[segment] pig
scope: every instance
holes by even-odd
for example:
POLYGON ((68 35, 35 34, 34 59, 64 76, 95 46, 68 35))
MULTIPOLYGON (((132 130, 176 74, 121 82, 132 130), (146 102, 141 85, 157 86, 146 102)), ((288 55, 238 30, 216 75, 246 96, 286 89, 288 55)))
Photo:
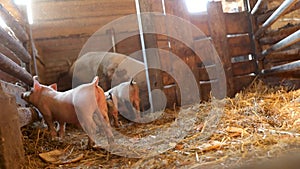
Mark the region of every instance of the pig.
POLYGON ((114 120, 114 125, 117 127, 119 127, 118 114, 118 110, 117 106, 114 105, 118 105, 117 100, 117 98, 110 93, 105 92, 107 93, 105 93, 106 99, 108 110, 108 112, 109 118, 114 120))
POLYGON ((112 101, 108 107, 109 107, 109 111, 108 113, 113 116, 115 123, 116 127, 117 126, 119 125, 115 122, 118 122, 118 111, 121 110, 121 112, 125 110, 131 110, 133 109, 128 109, 127 102, 131 103, 132 105, 135 109, 135 118, 136 120, 140 120, 140 105, 139 88, 135 81, 132 78, 132 80, 128 82, 124 82, 118 85, 105 92, 105 96, 108 98, 107 100, 111 99, 112 101))
POLYGON ((59 137, 63 138, 65 131, 65 123, 70 123, 82 128, 86 131, 89 137, 89 146, 93 145, 95 140, 96 139, 92 138, 97 130, 97 126, 104 126, 103 128, 109 142, 113 142, 113 134, 110 125, 108 115, 108 110, 103 89, 98 86, 99 79, 97 75, 91 83, 83 84, 73 89, 63 92, 58 92, 56 83, 49 86, 42 85, 38 82, 36 77, 33 78, 34 82, 33 88, 31 91, 22 93, 22 98, 29 103, 30 103, 39 109, 43 116, 53 139, 57 134, 53 122, 57 121, 59 124, 59 137))

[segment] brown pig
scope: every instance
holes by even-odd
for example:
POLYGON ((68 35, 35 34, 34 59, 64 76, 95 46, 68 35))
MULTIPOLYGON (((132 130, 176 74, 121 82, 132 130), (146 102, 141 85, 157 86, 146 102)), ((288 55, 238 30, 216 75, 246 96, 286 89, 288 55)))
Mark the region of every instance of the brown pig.
POLYGON ((112 88, 106 92, 105 93, 105 94, 108 99, 109 95, 112 101, 113 102, 108 105, 109 109, 109 113, 113 116, 115 123, 116 126, 118 126, 118 111, 124 111, 124 109, 123 109, 119 107, 123 107, 127 108, 126 110, 130 110, 127 105, 122 105, 127 102, 131 103, 136 110, 135 111, 135 119, 138 120, 140 119, 140 105, 139 88, 135 81, 132 78, 132 80, 128 82, 124 82, 112 88), (114 107, 112 109, 112 106, 116 106, 114 107))
POLYGON ((32 104, 38 108, 42 114, 47 124, 50 131, 52 137, 58 136, 57 135, 53 122, 56 121, 60 124, 59 132, 59 136, 63 138, 65 131, 65 123, 69 123, 74 124, 79 127, 82 127, 89 136, 89 145, 91 145, 91 141, 95 141, 94 137, 97 131, 97 127, 102 126, 103 129, 109 141, 113 141, 113 135, 111 130, 107 112, 108 112, 105 96, 103 91, 98 85, 99 79, 97 75, 91 83, 83 84, 73 89, 64 92, 60 92, 56 91, 57 87, 55 83, 49 86, 41 85, 34 76, 34 86, 32 90, 28 92, 23 93, 22 96, 23 99, 32 104))

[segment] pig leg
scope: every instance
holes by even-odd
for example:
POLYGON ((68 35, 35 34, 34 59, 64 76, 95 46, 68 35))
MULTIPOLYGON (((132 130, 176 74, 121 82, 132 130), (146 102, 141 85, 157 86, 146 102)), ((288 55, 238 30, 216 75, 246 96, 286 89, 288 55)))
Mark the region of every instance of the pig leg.
POLYGON ((140 110, 139 101, 134 100, 133 102, 133 106, 136 110, 136 119, 139 120, 140 120, 141 116, 140 115, 140 110))
POLYGON ((118 111, 119 110, 115 109, 111 112, 114 119, 114 125, 117 127, 119 127, 118 115, 118 111))
POLYGON ((62 122, 59 122, 59 137, 62 138, 64 137, 65 131, 65 127, 66 123, 62 122))
POLYGON ((48 125, 48 129, 50 132, 52 139, 54 139, 57 135, 57 134, 53 121, 51 111, 50 111, 46 109, 44 110, 46 111, 40 111, 42 112, 46 112, 43 114, 46 124, 48 125))
POLYGON ((107 100, 108 111, 109 119, 113 119, 114 121, 114 125, 117 127, 119 127, 118 118, 118 111, 116 107, 112 101, 113 100, 107 100))

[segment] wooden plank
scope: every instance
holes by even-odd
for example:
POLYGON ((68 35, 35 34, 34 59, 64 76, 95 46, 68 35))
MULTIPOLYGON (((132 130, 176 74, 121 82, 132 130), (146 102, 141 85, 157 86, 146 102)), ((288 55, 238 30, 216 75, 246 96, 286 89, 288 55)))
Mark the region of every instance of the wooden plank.
POLYGON ((211 93, 211 83, 203 83, 201 84, 200 82, 200 93, 201 101, 209 101, 211 93))
POLYGON ((19 79, 27 84, 31 86, 33 83, 32 76, 24 69, 8 58, 2 54, 0 52, 0 69, 5 72, 19 79))
POLYGON ((268 32, 267 32, 265 36, 259 39, 259 43, 262 45, 269 45, 274 44, 286 37, 294 32, 295 32, 300 29, 300 24, 295 25, 291 25, 289 24, 283 27, 278 29, 279 30, 275 30, 268 32))
MULTIPOLYGON (((116 44, 116 49, 117 53, 121 53, 127 55, 127 56, 137 51, 141 50, 140 36, 138 35, 134 35, 136 36, 131 36, 116 44)), ((116 36, 118 36, 117 34, 116 36)))
POLYGON ((25 42, 29 40, 29 39, 27 32, 25 30, 15 18, 4 8, 2 4, 0 4, 0 14, 1 18, 5 21, 6 25, 11 28, 14 33, 14 34, 21 42, 25 42))
POLYGON ((210 36, 209 28, 208 23, 208 17, 206 13, 202 13, 204 14, 190 14, 189 16, 190 22, 203 32, 203 34, 200 34, 200 35, 196 32, 192 32, 194 39, 198 39, 202 37, 204 33, 207 36, 210 36))
POLYGON ((15 97, 15 98, 17 105, 25 107, 24 106, 27 104, 26 101, 21 98, 21 95, 24 91, 25 93, 25 88, 21 87, 17 85, 15 85, 11 83, 6 82, 2 80, 0 80, 0 89, 1 87, 3 91, 7 94, 9 94, 15 97))
POLYGON ((84 18, 91 17, 105 17, 115 15, 127 15, 136 13, 134 0, 100 0, 102 1, 96 0, 73 0, 71 1, 49 1, 37 2, 33 1, 32 6, 33 14, 34 12, 33 18, 34 22, 38 24, 45 21, 63 20, 68 19, 84 18))
MULTIPOLYGON (((269 10, 264 13, 264 14, 257 16, 257 24, 260 25, 264 23, 274 12, 278 7, 276 7, 274 8, 269 10)), ((292 7, 290 8, 292 9, 288 9, 284 14, 287 14, 299 9, 300 7, 300 1, 299 1, 292 7)))
POLYGON ((296 4, 298 0, 287 0, 283 2, 274 12, 262 25, 261 28, 254 34, 258 37, 260 37, 269 26, 270 26, 283 15, 294 5, 296 4))
POLYGON ((165 72, 162 72, 162 76, 163 84, 164 86, 174 84, 175 82, 174 78, 172 78, 172 76, 165 72))
POLYGON ((239 62, 233 63, 232 66, 233 76, 241 76, 249 74, 254 73, 257 71, 257 64, 255 60, 248 60, 250 61, 239 62))
POLYGON ((19 80, 16 78, 8 74, 7 73, 0 70, 0 79, 7 82, 14 83, 18 82, 19 80))
POLYGON ((263 51, 260 57, 260 58, 264 58, 267 55, 275 51, 276 51, 280 50, 297 43, 298 42, 300 42, 300 30, 297 31, 287 37, 283 39, 277 43, 273 45, 269 48, 263 51))
POLYGON ((300 69, 300 60, 296 60, 298 61, 291 62, 286 64, 275 66, 270 69, 266 69, 261 72, 264 74, 280 73, 286 72, 290 72, 299 71, 300 69))
POLYGON ((240 56, 248 55, 253 53, 251 47, 251 43, 250 38, 248 34, 243 34, 243 35, 228 37, 229 53, 231 57, 240 56))
POLYGON ((33 109, 35 108, 28 107, 30 108, 24 107, 19 107, 17 109, 18 111, 18 115, 19 119, 20 127, 23 127, 27 125, 37 121, 40 120, 41 120, 42 116, 41 115, 40 117, 38 112, 33 109))
POLYGON ((204 39, 200 40, 195 40, 194 43, 194 48, 198 55, 199 53, 201 60, 203 63, 203 65, 207 66, 216 64, 214 58, 209 56, 213 56, 215 54, 215 50, 211 40, 209 39, 204 39))
POLYGON ((164 88, 163 91, 164 92, 167 99, 167 108, 173 108, 174 104, 176 104, 177 103, 176 98, 176 86, 172 86, 168 87, 168 86, 164 88))
MULTIPOLYGON (((42 39, 53 38, 68 37, 74 35, 91 35, 103 27, 103 26, 116 19, 123 16, 124 15, 113 15, 115 16, 99 17, 91 17, 85 18, 71 19, 59 20, 49 21, 38 24, 36 24, 32 25, 32 27, 33 35, 34 39, 42 39)), ((127 31, 127 27, 131 27, 135 25, 128 24, 123 26, 125 32, 126 29, 127 31)), ((117 30, 114 31, 118 32, 117 30)))
POLYGON ((208 66, 201 68, 199 68, 199 81, 204 81, 215 80, 217 79, 219 75, 218 75, 220 72, 219 73, 216 67, 216 65, 210 65, 212 66, 208 66), (209 72, 210 74, 207 73, 209 72))
POLYGON ((0 53, 1 53, 6 56, 17 64, 20 65, 21 65, 21 60, 10 50, 1 44, 0 45, 0 53))
POLYGON ((225 73, 227 84, 227 96, 233 96, 234 94, 234 88, 232 72, 231 58, 228 50, 229 46, 228 44, 226 34, 227 36, 227 32, 226 28, 224 29, 225 22, 225 18, 222 10, 222 6, 221 2, 210 2, 209 1, 207 10, 209 19, 209 25, 211 33, 212 40, 217 51, 222 62, 225 73))
MULTIPOLYGON (((47 39, 39 40, 35 40, 36 45, 38 49, 40 49, 43 54, 45 53, 45 54, 53 52, 57 52, 67 50, 81 49, 88 39, 90 37, 83 36, 85 37, 76 36, 72 36, 74 37, 68 37, 56 39, 56 38, 47 39)), ((99 45, 104 45, 102 44, 101 44, 99 45)))
POLYGON ((26 18, 25 17, 26 15, 20 11, 18 7, 17 6, 13 1, 14 0, 0 0, 0 2, 3 6, 17 21, 24 27, 26 27, 27 23, 26 21, 25 23, 26 18))
POLYGON ((266 56, 265 59, 265 63, 274 62, 280 62, 284 61, 283 62, 287 61, 296 60, 300 58, 300 50, 299 48, 297 49, 292 49, 276 52, 275 52, 271 54, 266 56))
POLYGON ((10 35, 9 35, 7 31, 5 31, 1 26, 0 28, 0 43, 4 45, 7 48, 14 52, 23 62, 28 63, 30 62, 31 58, 30 54, 27 51, 22 45, 19 41, 10 35))
POLYGON ((14 97, 10 95, 4 93, 0 87, 0 106, 2 110, 1 109, 0 118, 0 139, 1 137, 0 146, 0 162, 1 160, 0 168, 7 169, 14 169, 21 168, 24 164, 25 161, 24 156, 24 152, 22 140, 22 136, 19 123, 17 107, 14 97))
POLYGON ((240 76, 234 77, 234 80, 235 92, 238 92, 246 88, 252 83, 256 76, 254 75, 247 75, 243 76, 240 76))
POLYGON ((249 15, 247 11, 243 11, 245 12, 233 13, 224 13, 225 20, 227 33, 230 34, 238 34, 249 33, 250 31, 250 26, 249 15))

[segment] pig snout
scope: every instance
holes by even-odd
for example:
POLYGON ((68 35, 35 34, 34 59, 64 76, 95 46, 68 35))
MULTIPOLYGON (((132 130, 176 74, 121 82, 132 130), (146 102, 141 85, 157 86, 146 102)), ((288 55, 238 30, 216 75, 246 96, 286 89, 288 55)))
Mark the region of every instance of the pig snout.
POLYGON ((30 92, 25 92, 21 94, 21 98, 25 100, 30 96, 30 92))

